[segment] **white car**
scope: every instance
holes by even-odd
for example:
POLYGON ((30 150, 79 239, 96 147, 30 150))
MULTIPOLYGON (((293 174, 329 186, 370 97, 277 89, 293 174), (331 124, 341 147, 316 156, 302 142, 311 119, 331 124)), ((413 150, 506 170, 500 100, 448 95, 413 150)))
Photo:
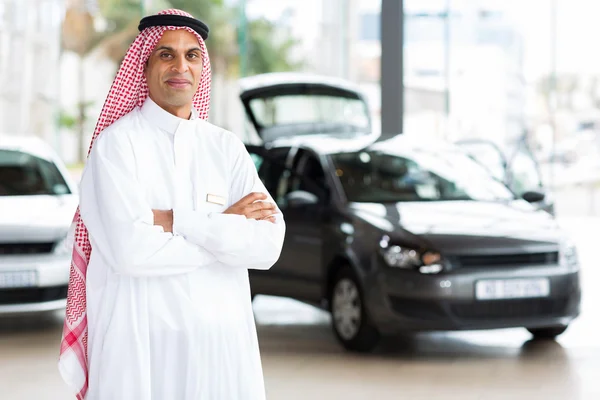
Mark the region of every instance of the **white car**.
POLYGON ((78 202, 77 188, 69 175, 65 166, 50 146, 38 138, 17 136, 0 136, 0 315, 57 310, 65 307, 72 250, 68 243, 67 236, 78 202))

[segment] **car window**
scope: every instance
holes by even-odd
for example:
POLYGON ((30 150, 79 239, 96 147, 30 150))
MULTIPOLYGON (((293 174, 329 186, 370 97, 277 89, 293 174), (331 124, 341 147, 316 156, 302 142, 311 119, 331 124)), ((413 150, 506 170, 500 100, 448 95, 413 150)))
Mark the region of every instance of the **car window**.
POLYGON ((260 170, 261 167, 264 160, 264 157, 260 155, 254 153, 250 153, 251 158, 257 171, 260 170))
POLYGON ((258 173, 259 177, 270 194, 276 199, 282 175, 283 175, 286 169, 285 164, 290 148, 286 147, 278 148, 267 150, 261 147, 257 147, 249 146, 248 151, 253 161, 258 173))
POLYGON ((300 190, 312 193, 322 198, 326 191, 326 183, 325 172, 318 158, 313 154, 305 150, 300 149, 293 164, 293 171, 288 177, 289 182, 286 186, 286 192, 288 193, 300 190))
POLYGON ((471 143, 459 143, 460 147, 472 158, 483 166, 491 173, 493 177, 501 181, 505 181, 507 178, 506 173, 505 160, 503 155, 494 145, 483 142, 480 143, 476 142, 471 143))
POLYGON ((311 94, 300 94, 296 95, 284 95, 252 99, 248 104, 259 125, 265 128, 286 125, 326 123, 342 123, 354 126, 358 129, 365 130, 369 128, 369 118, 368 109, 363 100, 357 97, 311 94))
POLYGON ((511 158, 509 166, 511 174, 511 180, 510 185, 512 190, 519 195, 532 190, 538 190, 542 185, 541 178, 535 160, 527 153, 523 151, 518 151, 511 158))
POLYGON ((54 195, 70 194, 71 192, 64 178, 54 163, 50 161, 40 158, 24 152, 11 150, 0 150, 0 196, 54 195))
POLYGON ((336 173, 349 200, 359 202, 378 202, 468 200, 493 201, 514 199, 514 195, 507 187, 490 176, 489 172, 462 152, 454 151, 417 150, 400 154, 392 152, 373 150, 333 154, 331 157, 336 169, 336 173))

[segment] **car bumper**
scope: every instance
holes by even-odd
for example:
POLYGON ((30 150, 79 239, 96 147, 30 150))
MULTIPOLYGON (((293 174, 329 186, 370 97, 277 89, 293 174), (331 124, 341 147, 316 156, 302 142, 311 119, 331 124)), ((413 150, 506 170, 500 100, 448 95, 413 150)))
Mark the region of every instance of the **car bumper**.
POLYGON ((51 311, 65 308, 66 304, 67 290, 69 279, 70 257, 66 256, 44 255, 30 255, 26 256, 7 256, 0 258, 0 274, 8 272, 12 273, 22 271, 34 272, 35 280, 24 287, 0 287, 0 315, 51 311))
POLYGON ((566 325, 579 315, 580 310, 581 292, 578 271, 569 271, 562 266, 551 266, 504 269, 466 270, 436 275, 423 275, 415 272, 382 268, 370 278, 365 288, 367 310, 382 333, 394 333, 415 330, 470 330, 521 327, 533 328, 566 325), (544 277, 550 280, 550 293, 549 297, 502 300, 477 300, 475 294, 476 281, 489 279, 540 278, 544 277))

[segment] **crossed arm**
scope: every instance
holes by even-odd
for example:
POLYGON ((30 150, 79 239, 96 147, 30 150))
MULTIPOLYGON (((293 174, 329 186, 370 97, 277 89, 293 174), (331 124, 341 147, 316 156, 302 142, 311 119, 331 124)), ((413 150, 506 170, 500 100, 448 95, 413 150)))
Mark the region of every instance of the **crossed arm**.
MULTIPOLYGON (((249 219, 260 220, 275 223, 276 219, 274 215, 278 212, 275 204, 267 201, 268 197, 265 193, 259 192, 253 192, 243 198, 223 212, 223 214, 229 214, 242 215, 249 219)), ((154 221, 154 225, 161 226, 165 232, 173 232, 173 210, 163 210, 153 209, 154 221)))
POLYGON ((233 168, 238 193, 231 193, 242 198, 223 213, 209 214, 194 210, 152 210, 143 195, 143 191, 134 176, 135 167, 129 143, 116 135, 106 138, 100 137, 95 145, 81 180, 80 211, 91 238, 94 251, 98 251, 116 273, 138 276, 157 276, 191 272, 196 269, 219 262, 234 267, 268 269, 275 263, 281 251, 285 229, 282 215, 271 201, 259 201, 270 198, 257 176, 254 166, 248 154, 242 146, 233 168))

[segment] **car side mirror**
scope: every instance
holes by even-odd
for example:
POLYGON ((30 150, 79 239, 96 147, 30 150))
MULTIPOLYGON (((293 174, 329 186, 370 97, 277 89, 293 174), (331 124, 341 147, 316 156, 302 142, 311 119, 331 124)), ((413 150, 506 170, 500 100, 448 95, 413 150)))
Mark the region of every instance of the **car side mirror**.
POLYGON ((528 191, 524 193, 523 192, 522 197, 523 199, 530 203, 535 203, 540 202, 544 200, 546 196, 545 193, 538 191, 528 191))
POLYGON ((319 203, 319 198, 314 194, 306 191, 300 190, 291 192, 285 196, 288 207, 298 207, 311 205, 315 205, 319 203))

